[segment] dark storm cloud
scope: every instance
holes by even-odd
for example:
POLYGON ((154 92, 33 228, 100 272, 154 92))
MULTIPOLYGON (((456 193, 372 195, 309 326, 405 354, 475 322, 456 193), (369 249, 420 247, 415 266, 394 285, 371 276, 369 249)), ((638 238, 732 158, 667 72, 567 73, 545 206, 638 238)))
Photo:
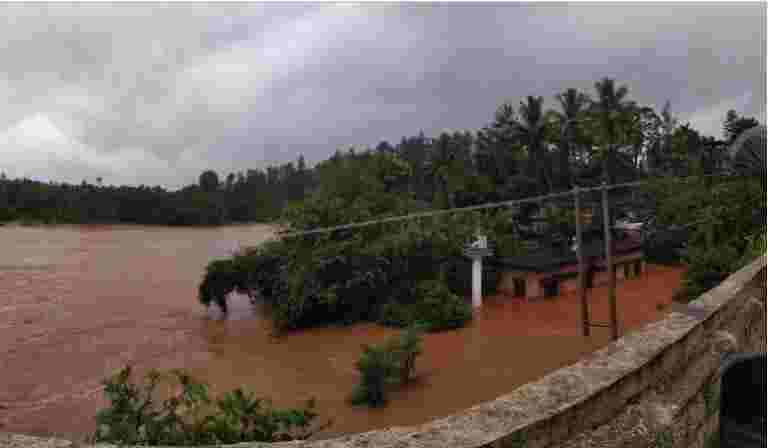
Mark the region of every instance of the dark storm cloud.
POLYGON ((97 170, 107 181, 175 185, 192 181, 205 166, 224 171, 293 160, 302 152, 311 162, 323 159, 340 146, 370 145, 423 131, 429 135, 444 129, 475 129, 487 123, 502 100, 517 102, 527 95, 543 96, 553 106, 552 96, 567 87, 577 87, 591 93, 595 80, 608 75, 629 86, 632 100, 659 107, 669 99, 676 114, 707 133, 719 133, 719 122, 729 107, 765 120, 765 6, 761 4, 475 4, 343 5, 253 4, 244 7, 204 6, 5 6, 0 21, 0 57, 4 62, 0 76, 0 169, 11 174, 71 180, 94 177, 97 170))

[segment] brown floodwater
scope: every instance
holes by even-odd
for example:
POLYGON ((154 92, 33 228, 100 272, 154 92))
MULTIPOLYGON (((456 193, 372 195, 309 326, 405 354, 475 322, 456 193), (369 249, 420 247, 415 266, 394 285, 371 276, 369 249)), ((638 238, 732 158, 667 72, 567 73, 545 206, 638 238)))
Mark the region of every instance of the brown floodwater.
MULTIPOLYGON (((255 245, 272 235, 269 226, 246 225, 202 229, 124 226, 0 227, 0 430, 80 439, 93 430, 95 412, 104 405, 99 380, 129 362, 139 369, 184 367, 209 384, 216 393, 243 385, 280 406, 291 406, 315 396, 322 418, 334 418, 334 425, 318 437, 396 426, 422 423, 502 395, 559 367, 566 366, 609 342, 609 330, 595 327, 592 338, 580 337, 578 300, 573 294, 536 302, 500 296, 488 298, 481 314, 468 328, 425 336, 423 354, 417 359, 417 381, 405 388, 392 392, 387 407, 374 410, 349 406, 345 400, 358 378, 354 366, 362 344, 380 342, 395 331, 373 324, 311 329, 273 338, 269 321, 243 297, 233 297, 231 314, 225 318, 197 303, 196 289, 208 260, 225 256, 242 245, 255 245)), ((647 277, 619 282, 618 297, 622 331, 630 331, 667 314, 674 289, 679 285, 681 269, 649 265, 647 277)), ((608 316, 607 291, 599 286, 590 292, 593 319, 605 322, 608 316)))

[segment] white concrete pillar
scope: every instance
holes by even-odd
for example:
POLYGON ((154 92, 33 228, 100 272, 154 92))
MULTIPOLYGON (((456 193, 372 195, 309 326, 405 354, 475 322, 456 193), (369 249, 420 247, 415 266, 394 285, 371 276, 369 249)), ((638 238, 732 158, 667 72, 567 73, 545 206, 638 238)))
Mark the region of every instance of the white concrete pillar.
POLYGON ((474 257, 472 263, 472 306, 476 309, 482 307, 482 257, 474 257))

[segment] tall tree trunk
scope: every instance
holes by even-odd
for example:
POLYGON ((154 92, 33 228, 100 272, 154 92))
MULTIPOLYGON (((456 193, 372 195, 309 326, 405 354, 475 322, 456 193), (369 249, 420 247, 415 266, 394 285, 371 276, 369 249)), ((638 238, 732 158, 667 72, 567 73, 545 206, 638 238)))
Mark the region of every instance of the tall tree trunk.
POLYGON ((561 145, 560 151, 560 188, 567 191, 570 187, 571 182, 570 157, 571 148, 570 147, 570 142, 566 141, 561 145))
POLYGON ((538 159, 537 161, 538 156, 537 152, 535 148, 532 148, 529 144, 528 152, 528 156, 527 175, 532 178, 538 180, 537 178, 539 173, 538 164, 538 159))

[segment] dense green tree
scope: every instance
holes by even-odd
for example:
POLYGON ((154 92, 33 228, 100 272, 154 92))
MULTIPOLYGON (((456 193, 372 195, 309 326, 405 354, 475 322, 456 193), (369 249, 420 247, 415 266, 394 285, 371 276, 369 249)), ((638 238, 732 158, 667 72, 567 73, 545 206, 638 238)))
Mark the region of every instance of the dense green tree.
POLYGON ((763 179, 759 176, 731 176, 715 181, 704 178, 695 178, 684 182, 671 178, 663 178, 649 187, 653 193, 655 214, 658 223, 665 226, 675 225, 687 229, 686 253, 683 258, 687 268, 683 278, 683 287, 678 295, 680 300, 689 300, 695 298, 718 283, 749 260, 744 259, 759 255, 749 249, 761 240, 765 242, 766 192, 763 179))

